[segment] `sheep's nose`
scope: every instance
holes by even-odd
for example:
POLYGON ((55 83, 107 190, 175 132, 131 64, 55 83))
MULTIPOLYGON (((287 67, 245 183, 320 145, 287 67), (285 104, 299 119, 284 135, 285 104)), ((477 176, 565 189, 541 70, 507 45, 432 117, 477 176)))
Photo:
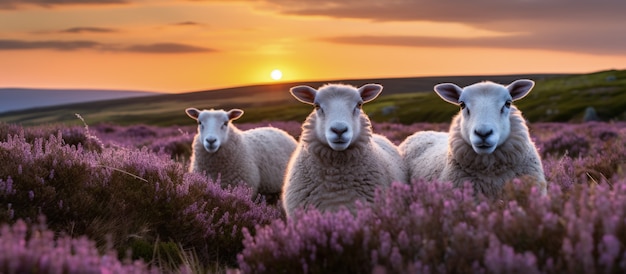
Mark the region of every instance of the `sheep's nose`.
POLYGON ((487 130, 474 130, 474 133, 483 140, 484 140, 489 137, 489 136, 493 134, 493 130, 491 129, 487 130))
POLYGON ((207 138, 206 140, 209 145, 213 145, 217 140, 216 138, 207 138))
POLYGON ((340 137, 341 136, 346 132, 348 131, 348 127, 344 126, 334 126, 336 127, 331 127, 330 130, 338 136, 340 137))

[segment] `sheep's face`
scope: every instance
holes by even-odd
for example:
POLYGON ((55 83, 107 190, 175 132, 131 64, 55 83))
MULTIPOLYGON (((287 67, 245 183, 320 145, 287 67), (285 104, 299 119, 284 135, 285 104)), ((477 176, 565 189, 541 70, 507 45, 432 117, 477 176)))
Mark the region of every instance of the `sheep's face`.
POLYGON ((510 132, 510 111, 513 101, 520 99, 527 95, 535 84, 530 80, 518 80, 506 86, 488 82, 479 83, 468 86, 463 89, 453 84, 442 84, 435 86, 435 90, 443 99, 460 107, 462 116, 460 120, 461 125, 461 134, 466 143, 471 145, 474 151, 478 154, 489 154, 493 152, 508 139, 510 132))
POLYGON ((220 146, 228 142, 231 121, 240 118, 244 111, 237 109, 233 109, 227 112, 222 110, 206 110, 200 111, 194 108, 190 108, 185 111, 189 116, 198 121, 198 135, 206 151, 213 154, 219 150, 220 146))
POLYGON ((313 115, 316 115, 315 133, 319 140, 334 150, 339 151, 345 150, 353 144, 361 133, 361 125, 362 105, 376 98, 382 92, 382 86, 375 84, 367 84, 357 89, 351 86, 333 84, 335 85, 327 85, 317 90, 307 86, 301 86, 295 87, 290 90, 293 96, 302 102, 309 104, 314 105, 315 109, 313 115))

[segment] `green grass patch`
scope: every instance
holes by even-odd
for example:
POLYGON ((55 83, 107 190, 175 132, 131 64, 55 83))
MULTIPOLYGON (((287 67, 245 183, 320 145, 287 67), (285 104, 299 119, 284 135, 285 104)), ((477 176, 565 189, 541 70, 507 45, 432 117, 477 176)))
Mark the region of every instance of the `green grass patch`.
MULTIPOLYGON (((515 103, 530 122, 561 122, 582 121, 586 109, 592 106, 603 121, 626 120, 626 70, 612 70, 588 74, 574 75, 539 75, 439 77, 352 80, 344 81, 335 81, 359 86, 365 83, 381 83, 384 87, 384 91, 380 97, 364 106, 365 111, 377 122, 393 122, 407 124, 418 122, 429 122, 434 123, 449 122, 454 114, 458 111, 457 107, 443 101, 431 90, 435 83, 450 82, 463 86, 487 79, 506 84, 517 78, 528 78, 536 81, 535 89, 526 97, 515 103)), ((74 113, 81 114, 90 125, 105 122, 123 125, 142 124, 165 126, 190 124, 190 120, 184 112, 185 108, 192 107, 203 109, 223 109, 240 108, 246 111, 240 122, 283 121, 303 121, 312 108, 296 101, 288 92, 291 86, 305 84, 315 87, 321 86, 323 82, 318 83, 296 83, 243 87, 220 90, 155 96, 52 107, 0 114, 0 121, 25 125, 34 125, 55 123, 80 124, 74 113)))

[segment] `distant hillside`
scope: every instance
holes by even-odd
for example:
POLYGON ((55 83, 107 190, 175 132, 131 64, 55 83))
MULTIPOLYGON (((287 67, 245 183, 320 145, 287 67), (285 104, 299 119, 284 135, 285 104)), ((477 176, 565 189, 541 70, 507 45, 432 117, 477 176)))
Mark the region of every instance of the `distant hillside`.
POLYGON ((111 100, 42 108, 25 111, 18 111, 0 114, 0 121, 30 125, 46 123, 80 123, 74 113, 81 114, 90 125, 105 122, 119 124, 184 125, 192 123, 183 110, 188 107, 205 108, 242 108, 246 112, 239 122, 286 120, 302 121, 311 110, 308 106, 298 102, 287 91, 295 85, 307 85, 318 87, 326 83, 345 83, 359 86, 368 83, 378 83, 384 86, 383 95, 363 108, 376 121, 385 121, 405 123, 424 122, 449 122, 452 116, 458 111, 456 107, 441 100, 432 90, 434 85, 444 82, 451 82, 463 86, 485 80, 507 84, 517 79, 524 78, 536 80, 536 86, 530 95, 516 103, 529 121, 580 121, 587 107, 593 107, 602 120, 626 120, 626 71, 612 70, 588 74, 565 75, 545 74, 523 75, 426 77, 377 79, 363 79, 286 83, 250 86, 177 94, 161 95, 119 100, 111 100))
POLYGON ((152 92, 131 91, 111 90, 87 90, 71 89, 67 90, 59 89, 38 89, 16 88, 0 88, 0 113, 12 111, 21 110, 39 107, 55 106, 76 103, 89 102, 116 99, 149 96, 159 94, 152 92))
MULTIPOLYGON (((566 75, 558 77, 528 78, 535 80, 536 84, 530 94, 515 103, 526 119, 532 122, 582 122, 586 112, 592 109, 600 121, 626 120, 626 70, 612 70, 587 74, 573 75, 566 75)), ((407 124, 417 122, 449 122, 458 111, 458 107, 443 101, 433 92, 423 93, 400 94, 379 98, 365 108, 372 119, 376 121, 393 121, 407 124)), ((501 83, 510 83, 508 80, 501 83)))

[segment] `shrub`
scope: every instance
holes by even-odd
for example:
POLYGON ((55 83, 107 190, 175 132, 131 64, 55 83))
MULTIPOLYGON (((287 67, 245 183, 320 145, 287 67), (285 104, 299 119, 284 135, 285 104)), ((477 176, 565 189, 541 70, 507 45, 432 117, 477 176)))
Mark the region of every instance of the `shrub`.
POLYGON ((85 128, 76 126, 50 125, 44 125, 36 127, 24 128, 18 125, 0 122, 0 142, 6 142, 9 136, 19 135, 23 136, 26 141, 30 143, 34 142, 35 139, 52 135, 56 135, 59 131, 62 133, 62 137, 65 144, 77 146, 82 145, 83 149, 100 151, 102 149, 100 142, 88 133, 85 128))
POLYGON ((626 123, 594 123, 580 124, 538 124, 533 126, 537 145, 543 158, 544 170, 548 181, 561 184, 565 188, 574 183, 585 183, 592 182, 596 183, 609 182, 617 175, 624 175, 623 170, 626 163, 626 123))
POLYGON ((551 138, 551 139, 544 143, 543 148, 543 152, 548 155, 570 155, 573 157, 577 157, 581 155, 587 154, 590 147, 589 141, 582 136, 580 136, 574 132, 570 131, 568 132, 564 132, 551 138))
MULTIPOLYGON (((242 248, 242 228, 254 229, 255 225, 266 224, 273 220, 282 218, 282 211, 274 206, 269 206, 262 202, 255 203, 246 187, 222 189, 219 182, 215 183, 198 174, 187 174, 182 164, 172 161, 169 155, 154 153, 148 148, 103 147, 101 151, 86 151, 80 146, 66 145, 61 131, 47 137, 35 137, 33 141, 26 140, 25 133, 22 129, 18 135, 9 135, 5 142, 0 142, 0 205, 0 223, 12 223, 21 218, 31 225, 41 215, 47 216, 47 224, 51 230, 77 237, 84 235, 95 241, 99 247, 104 246, 108 240, 120 254, 126 254, 126 250, 134 247, 138 249, 146 244, 151 246, 161 239, 193 249, 205 263, 217 262, 234 265, 236 255, 242 248)), ((153 259, 144 257, 146 261, 153 259)))
POLYGON ((567 195, 557 184, 550 187, 548 196, 542 196, 518 180, 508 188, 511 195, 500 201, 475 200, 470 187, 455 190, 446 184, 418 182, 412 185, 394 184, 387 193, 380 193, 372 207, 362 206, 355 216, 345 211, 323 214, 312 210, 286 222, 279 220, 265 227, 258 228, 255 236, 245 231, 244 250, 238 257, 240 267, 243 273, 321 273, 336 272, 365 273, 375 271, 379 273, 405 273, 409 272, 442 273, 616 273, 626 271, 626 181, 615 184, 612 191, 607 184, 595 186, 578 185, 567 195), (529 195, 514 195, 523 191, 529 195))
POLYGON ((55 237, 55 232, 47 229, 44 224, 35 225, 28 227, 25 222, 19 220, 11 226, 4 224, 0 228, 0 273, 145 273, 156 272, 156 270, 150 270, 146 264, 141 261, 127 262, 120 262, 117 258, 116 251, 108 250, 101 256, 95 243, 84 237, 72 238, 67 236, 55 237))
MULTIPOLYGON (((101 125, 87 127, 51 125, 27 128, 0 122, 0 222, 5 224, 0 231, 0 243, 17 242, 30 243, 33 235, 51 235, 37 250, 51 250, 72 241, 101 251, 82 258, 86 261, 107 260, 131 268, 130 263, 119 263, 114 254, 120 254, 119 258, 143 259, 152 269, 139 262, 133 264, 142 266, 129 271, 186 271, 240 266, 242 272, 309 272, 441 273, 454 272, 498 273, 624 272, 626 264, 626 123, 557 124, 553 123, 530 124, 531 134, 540 150, 549 187, 549 196, 536 195, 523 179, 507 186, 503 201, 491 201, 473 197, 470 188, 455 189, 446 184, 420 182, 410 185, 393 185, 386 193, 380 193, 372 206, 361 205, 354 215, 344 211, 326 214, 313 211, 299 213, 295 219, 286 221, 279 206, 267 205, 262 199, 254 200, 246 187, 225 189, 201 175, 187 173, 185 163, 195 130, 195 125, 165 128, 142 125, 129 126, 101 125), (37 223, 41 215, 46 215, 45 228, 37 223), (25 231, 24 237, 17 237, 16 230, 25 231)), ((447 130, 448 124, 422 124, 406 125, 375 123, 373 129, 398 143, 417 130, 447 130)), ((271 125, 285 130, 296 137, 300 134, 300 124, 293 122, 273 122, 238 125, 243 129, 271 125)), ((44 252, 24 251, 35 260, 52 256, 44 252)), ((10 272, 6 266, 0 264, 0 272, 10 272)))

